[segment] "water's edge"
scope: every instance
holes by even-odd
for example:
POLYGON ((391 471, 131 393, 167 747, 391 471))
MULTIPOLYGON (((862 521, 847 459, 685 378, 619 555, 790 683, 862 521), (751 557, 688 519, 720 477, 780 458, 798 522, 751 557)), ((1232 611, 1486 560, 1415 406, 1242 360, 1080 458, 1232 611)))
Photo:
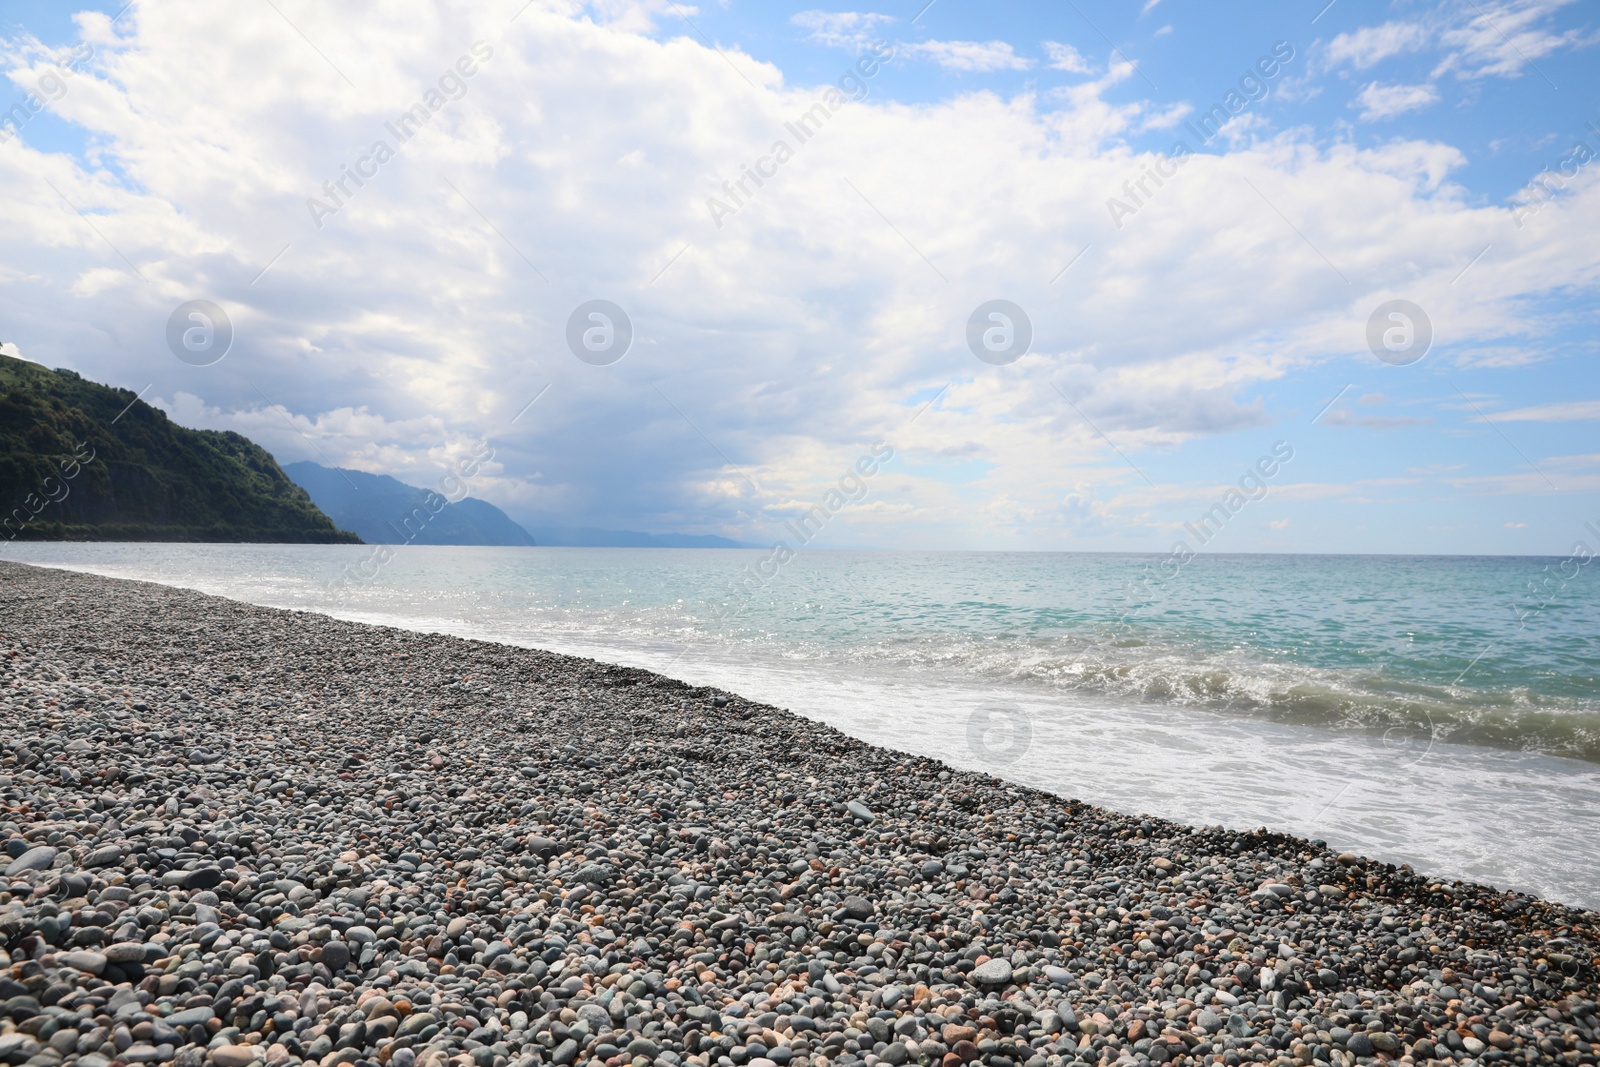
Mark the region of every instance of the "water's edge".
MULTIPOLYGON (((602 635, 546 634, 547 641, 488 610, 471 619, 421 611, 328 610, 301 602, 263 578, 252 591, 236 580, 148 575, 144 579, 268 607, 288 607, 355 621, 542 649, 650 670, 694 684, 716 686, 834 726, 858 738, 1126 812, 1139 812, 1187 824, 1279 830, 1443 875, 1600 907, 1600 876, 1584 862, 1600 815, 1600 773, 1591 764, 1529 753, 1451 744, 1424 734, 1351 734, 1151 704, 1120 703, 1046 690, 1023 691, 887 672, 834 672, 817 663, 750 656, 748 647, 720 655, 698 646, 602 635)), ((121 568, 57 562, 55 566, 117 578, 121 568)))

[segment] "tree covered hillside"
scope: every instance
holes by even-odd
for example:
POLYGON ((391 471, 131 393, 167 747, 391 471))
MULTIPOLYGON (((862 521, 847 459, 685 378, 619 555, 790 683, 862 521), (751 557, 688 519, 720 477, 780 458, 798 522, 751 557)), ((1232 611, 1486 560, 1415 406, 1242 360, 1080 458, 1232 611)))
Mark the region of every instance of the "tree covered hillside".
POLYGON ((22 360, 0 355, 0 540, 98 540, 358 543, 358 537, 338 529, 285 474, 270 454, 238 433, 190 429, 176 425, 163 412, 137 399, 134 393, 88 381, 71 371, 53 370, 22 360))

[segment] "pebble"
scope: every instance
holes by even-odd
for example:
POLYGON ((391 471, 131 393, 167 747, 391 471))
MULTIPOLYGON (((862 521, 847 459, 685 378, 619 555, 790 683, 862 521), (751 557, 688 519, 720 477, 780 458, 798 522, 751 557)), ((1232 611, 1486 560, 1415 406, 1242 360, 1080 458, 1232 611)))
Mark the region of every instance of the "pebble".
POLYGON ((874 906, 870 901, 863 897, 856 895, 845 896, 842 905, 842 909, 848 918, 858 921, 864 921, 871 918, 874 913, 874 906))
POLYGON ((971 974, 972 981, 976 984, 983 985, 1004 985, 1010 982, 1013 976, 1013 969, 1011 964, 1003 959, 991 959, 975 967, 971 974))
POLYGON ((211 889, 220 885, 223 880, 222 870, 212 867, 202 867, 186 873, 183 884, 184 888, 191 891, 211 889))
POLYGON ((640 671, 557 655, 241 605, 187 591, 0 563, 0 861, 0 1064, 262 1066, 541 1067, 546 1064, 789 1067, 1137 1064, 1488 1061, 1593 1064, 1598 1035, 1595 916, 1535 898, 1427 876, 1286 835, 1143 820, 863 743, 799 716, 640 671))
POLYGON ((260 1050, 252 1045, 225 1044, 210 1050, 210 1061, 218 1067, 245 1067, 261 1058, 260 1050))
POLYGON ((16 857, 7 867, 5 872, 7 877, 14 877, 30 872, 47 870, 51 868, 58 854, 57 849, 46 845, 40 845, 26 850, 16 857))
POLYGON ((57 961, 62 964, 90 974, 98 975, 105 970, 108 960, 106 955, 99 952, 89 951, 70 951, 57 955, 57 961))
POLYGON ((88 868, 96 868, 114 866, 119 862, 122 856, 122 848, 114 843, 94 850, 85 859, 84 866, 88 868))
POLYGON ((341 941, 330 941, 322 946, 321 963, 333 972, 343 971, 349 964, 351 960, 351 952, 349 946, 341 941))
POLYGON ((147 954, 145 945, 140 942, 126 942, 108 946, 103 953, 105 960, 113 964, 142 963, 145 959, 147 954))

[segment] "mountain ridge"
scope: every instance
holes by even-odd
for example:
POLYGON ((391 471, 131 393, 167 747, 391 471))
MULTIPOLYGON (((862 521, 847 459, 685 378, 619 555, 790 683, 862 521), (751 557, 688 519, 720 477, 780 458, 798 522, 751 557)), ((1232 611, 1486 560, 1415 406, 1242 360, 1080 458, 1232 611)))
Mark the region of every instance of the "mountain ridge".
POLYGON ((354 535, 338 528, 284 472, 269 452, 236 432, 184 428, 131 391, 91 381, 70 370, 49 367, 0 353, 0 540, 29 540, 308 543, 360 543, 354 535))
POLYGON ((669 534, 556 525, 526 526, 516 522, 500 508, 476 497, 465 497, 449 502, 440 492, 411 485, 392 476, 347 468, 331 467, 312 461, 298 461, 284 465, 284 471, 342 528, 357 532, 367 543, 506 546, 674 548, 745 548, 754 547, 715 535, 669 534))
POLYGON ((470 496, 452 501, 439 492, 410 485, 391 476, 349 468, 329 467, 309 460, 285 464, 285 473, 307 492, 311 499, 343 528, 350 529, 372 544, 535 546, 535 538, 494 505, 470 496))

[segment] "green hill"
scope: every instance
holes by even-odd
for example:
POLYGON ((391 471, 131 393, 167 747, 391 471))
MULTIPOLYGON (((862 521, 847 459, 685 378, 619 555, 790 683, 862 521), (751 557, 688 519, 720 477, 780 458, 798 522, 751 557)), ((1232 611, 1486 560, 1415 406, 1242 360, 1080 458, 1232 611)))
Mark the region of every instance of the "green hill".
POLYGON ((360 538, 338 529, 285 474, 270 454, 238 433, 188 429, 174 424, 164 413, 137 399, 134 393, 88 381, 71 371, 50 369, 22 360, 0 355, 0 540, 101 540, 219 542, 358 543, 360 538))

